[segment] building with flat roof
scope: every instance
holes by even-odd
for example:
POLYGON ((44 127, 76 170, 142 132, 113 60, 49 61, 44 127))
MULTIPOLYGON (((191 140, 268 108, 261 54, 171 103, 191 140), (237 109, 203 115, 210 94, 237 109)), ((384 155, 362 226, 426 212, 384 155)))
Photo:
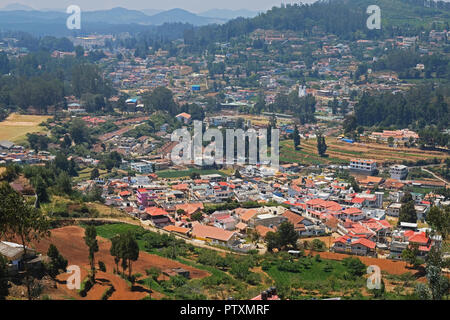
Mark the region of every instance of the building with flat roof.
POLYGON ((132 163, 130 167, 131 167, 131 170, 135 171, 141 174, 148 174, 153 173, 153 164, 151 163, 142 162, 138 162, 136 163, 132 163))
POLYGON ((401 180, 405 180, 408 175, 408 167, 404 165, 395 165, 390 167, 390 174, 392 179, 401 180))
POLYGON ((350 170, 352 170, 367 173, 373 173, 377 168, 377 164, 375 160, 365 159, 352 159, 350 162, 350 170))

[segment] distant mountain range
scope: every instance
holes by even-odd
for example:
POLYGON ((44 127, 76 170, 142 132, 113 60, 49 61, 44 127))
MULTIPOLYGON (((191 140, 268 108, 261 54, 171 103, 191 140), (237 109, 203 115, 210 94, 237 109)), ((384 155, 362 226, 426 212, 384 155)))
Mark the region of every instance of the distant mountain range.
MULTIPOLYGON (((237 10, 215 9, 198 14, 193 13, 186 10, 177 8, 165 11, 152 9, 138 10, 132 10, 118 7, 109 10, 87 11, 82 11, 82 25, 102 24, 117 25, 125 25, 129 24, 148 25, 158 26, 167 23, 187 23, 196 26, 201 26, 211 24, 222 24, 237 17, 253 17, 257 15, 257 12, 246 10, 237 10)), ((39 30, 42 24, 50 25, 51 24, 60 24, 64 27, 68 16, 63 9, 47 9, 37 10, 29 6, 16 3, 17 4, 9 4, 0 10, 0 29, 13 29, 27 31, 34 26, 39 30), (25 25, 27 30, 22 30, 25 25)))
POLYGON ((14 4, 9 4, 2 8, 1 11, 20 11, 18 10, 26 11, 30 11, 37 10, 29 6, 18 3, 12 3, 14 4))
POLYGON ((199 14, 200 16, 205 17, 216 18, 228 20, 234 19, 240 17, 248 18, 252 18, 258 15, 259 12, 247 10, 245 9, 238 10, 218 9, 212 9, 207 11, 206 11, 199 14))

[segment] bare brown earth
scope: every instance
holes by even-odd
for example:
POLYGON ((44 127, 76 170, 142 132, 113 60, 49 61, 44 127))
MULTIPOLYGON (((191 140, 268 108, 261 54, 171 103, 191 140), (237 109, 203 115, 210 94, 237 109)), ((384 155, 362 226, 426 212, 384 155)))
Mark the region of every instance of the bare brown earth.
POLYGON ((418 271, 407 267, 406 262, 402 261, 397 261, 393 260, 376 258, 361 256, 350 255, 338 253, 330 252, 313 252, 312 251, 313 255, 318 254, 324 259, 337 260, 342 260, 349 257, 354 257, 359 259, 367 266, 371 265, 375 265, 379 266, 381 270, 393 275, 400 275, 409 272, 413 274, 417 273, 418 271))
MULTIPOLYGON (((107 272, 101 272, 97 269, 96 278, 96 284, 89 291, 85 298, 81 298, 75 290, 69 290, 66 285, 66 281, 69 276, 68 274, 60 274, 57 278, 57 288, 48 293, 53 299, 62 298, 70 298, 90 300, 96 300, 100 299, 105 290, 113 284, 115 291, 109 299, 112 300, 138 300, 150 295, 154 299, 163 298, 162 294, 136 284, 132 292, 128 283, 118 275, 113 273, 115 266, 114 260, 110 253, 110 242, 108 239, 97 237, 100 251, 95 254, 96 266, 100 260, 105 263, 107 272)), ((68 226, 56 229, 52 229, 50 237, 33 244, 37 251, 45 254, 48 248, 51 243, 55 245, 63 256, 68 260, 68 265, 78 265, 81 270, 81 278, 86 279, 90 268, 88 257, 88 249, 84 242, 84 229, 78 226, 68 226)), ((190 271, 191 278, 203 278, 209 275, 208 272, 191 267, 175 261, 140 251, 139 258, 132 266, 132 272, 146 275, 145 270, 152 267, 156 267, 162 269, 183 268, 190 271)))

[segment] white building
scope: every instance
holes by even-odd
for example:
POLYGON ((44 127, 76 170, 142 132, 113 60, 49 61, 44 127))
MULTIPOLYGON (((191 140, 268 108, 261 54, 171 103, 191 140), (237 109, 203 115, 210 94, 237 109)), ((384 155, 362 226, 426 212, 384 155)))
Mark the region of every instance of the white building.
POLYGON ((385 213, 389 216, 396 217, 398 217, 402 206, 402 203, 391 203, 387 208, 387 212, 385 213))
POLYGON ((408 167, 403 165, 395 165, 390 167, 390 174, 392 179, 400 180, 404 180, 408 175, 408 167))
POLYGON ((131 163, 131 170, 135 171, 141 174, 148 174, 153 173, 153 167, 152 163, 141 162, 131 163))
POLYGON ((374 172, 377 168, 377 164, 375 160, 361 159, 352 159, 350 162, 350 170, 361 171, 361 172, 370 173, 374 172))

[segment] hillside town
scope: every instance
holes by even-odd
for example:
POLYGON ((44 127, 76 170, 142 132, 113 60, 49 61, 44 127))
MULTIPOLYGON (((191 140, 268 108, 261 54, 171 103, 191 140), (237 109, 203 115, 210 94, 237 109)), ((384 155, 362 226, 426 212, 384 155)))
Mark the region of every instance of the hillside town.
MULTIPOLYGON (((33 299, 28 275, 36 271, 41 288, 37 298, 67 299, 198 300, 215 299, 289 300, 302 299, 402 299, 449 298, 448 286, 438 295, 427 287, 430 267, 439 267, 439 275, 448 281, 450 192, 449 57, 450 30, 448 24, 436 22, 418 32, 390 29, 381 36, 354 32, 349 35, 330 32, 325 25, 301 29, 258 27, 258 20, 270 19, 260 14, 251 30, 228 40, 207 37, 221 29, 192 29, 178 25, 161 37, 149 33, 117 32, 74 33, 62 39, 50 36, 37 39, 21 33, 0 32, 0 209, 5 218, 0 221, 0 280, 4 279, 12 299, 33 299), (195 147, 197 124, 201 123, 199 147, 202 157, 178 163, 180 140, 176 134, 195 135, 188 148, 195 147), (75 290, 65 288, 67 264, 81 266, 83 286, 75 290), (367 266, 379 266, 383 274, 383 287, 366 287, 367 266), (20 235, 23 221, 40 221, 31 227, 30 235, 20 235), (16 211, 34 218, 18 220, 16 211), (253 146, 258 153, 254 163, 250 163, 253 146), (201 152, 210 151, 212 163, 201 152), (267 137, 267 151, 260 142, 267 137)), ((274 15, 291 9, 284 6, 268 12, 274 15)))

